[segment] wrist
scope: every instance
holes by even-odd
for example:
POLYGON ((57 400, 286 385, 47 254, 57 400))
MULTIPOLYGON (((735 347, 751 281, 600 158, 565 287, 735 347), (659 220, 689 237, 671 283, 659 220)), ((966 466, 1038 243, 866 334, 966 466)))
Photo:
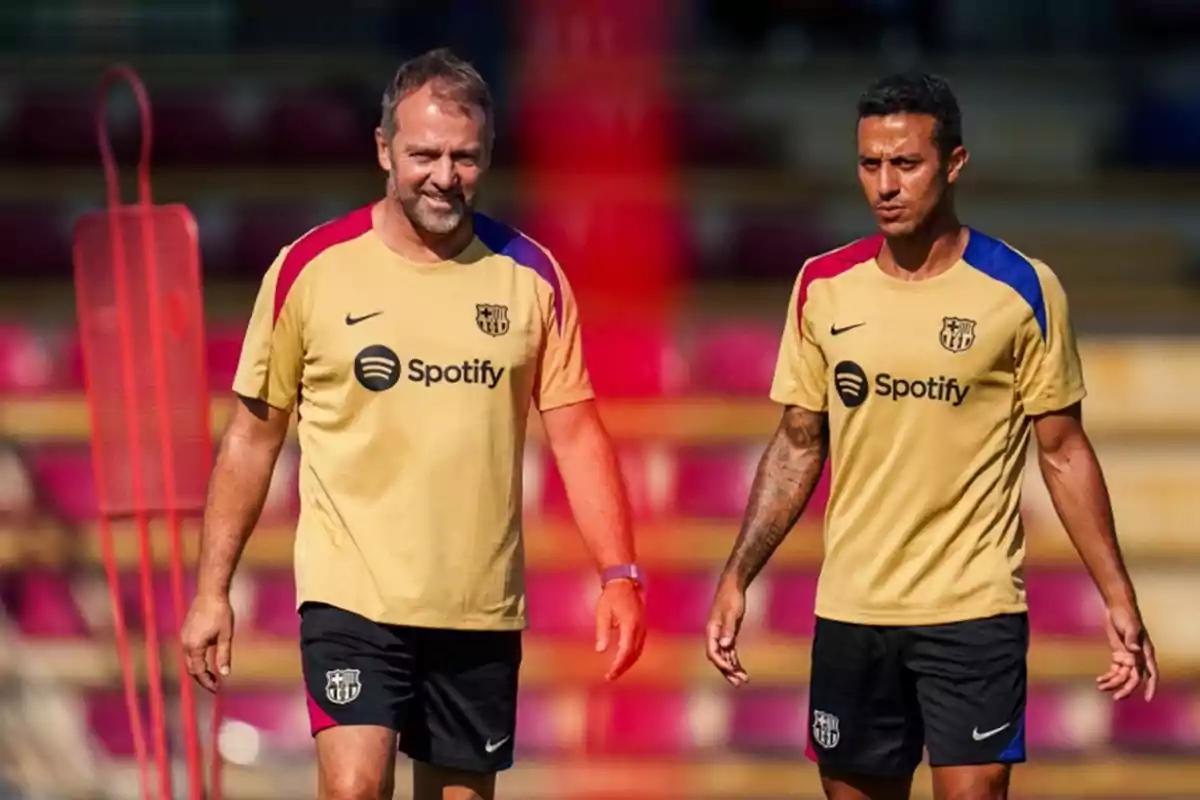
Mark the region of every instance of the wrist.
POLYGON ((640 589, 644 584, 642 572, 636 563, 625 563, 609 566, 601 570, 601 588, 607 587, 610 583, 619 582, 629 583, 640 589))
POLYGON ((226 583, 202 581, 198 582, 195 596, 195 600, 203 602, 229 602, 230 596, 230 586, 226 583))
POLYGON ((742 579, 736 570, 727 569, 721 575, 718 581, 718 591, 730 591, 745 592, 748 587, 748 583, 742 579))
POLYGON ((1107 609, 1123 609, 1136 610, 1138 605, 1132 583, 1128 581, 1120 581, 1113 584, 1097 586, 1107 609))

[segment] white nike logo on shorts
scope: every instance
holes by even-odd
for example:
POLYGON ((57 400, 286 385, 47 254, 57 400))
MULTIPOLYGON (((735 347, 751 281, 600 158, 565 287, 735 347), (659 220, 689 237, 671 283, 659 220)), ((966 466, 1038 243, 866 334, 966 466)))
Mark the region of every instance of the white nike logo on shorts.
POLYGON ((1006 724, 991 730, 981 733, 977 727, 972 730, 972 738, 976 741, 983 741, 1001 732, 1010 727, 1011 723, 1006 723, 1006 724))
POLYGON ((493 753, 505 744, 511 737, 511 736, 506 736, 499 740, 493 743, 489 738, 485 743, 485 751, 488 753, 493 753))

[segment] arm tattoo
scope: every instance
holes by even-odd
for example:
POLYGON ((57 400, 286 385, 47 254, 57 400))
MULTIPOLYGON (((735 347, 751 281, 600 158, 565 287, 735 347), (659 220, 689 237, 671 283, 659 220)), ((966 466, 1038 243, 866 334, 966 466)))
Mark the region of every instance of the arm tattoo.
POLYGON ((776 432, 759 462, 742 526, 723 574, 735 580, 738 586, 746 588, 761 570, 802 513, 820 477, 827 454, 828 431, 826 414, 788 406, 776 432))

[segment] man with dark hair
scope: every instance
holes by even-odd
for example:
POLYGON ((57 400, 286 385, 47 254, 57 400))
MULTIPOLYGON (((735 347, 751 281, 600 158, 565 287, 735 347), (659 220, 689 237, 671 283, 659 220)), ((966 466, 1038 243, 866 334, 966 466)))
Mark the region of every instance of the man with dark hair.
POLYGON ((735 687, 749 680, 735 647, 748 587, 801 514, 829 456, 833 478, 825 522, 825 556, 818 585, 810 687, 809 756, 817 761, 826 795, 834 800, 907 798, 923 748, 929 753, 936 797, 960 800, 1005 799, 1012 764, 1025 761, 1027 610, 1023 570, 1025 546, 1019 504, 1029 434, 1037 441, 1039 465, 1060 518, 1106 602, 1111 662, 1097 687, 1125 699, 1144 681, 1147 700, 1154 694, 1158 668, 1119 549, 1103 475, 1080 419, 1085 387, 1063 288, 1047 265, 958 222, 953 191, 967 162, 958 104, 944 79, 929 75, 897 75, 879 81, 859 100, 858 177, 881 232, 806 261, 798 274, 790 302, 770 397, 784 406, 782 420, 759 465, 742 527, 717 589, 707 632, 708 657, 735 687))
POLYGON ((233 619, 228 590, 240 554, 257 520, 294 409, 299 415, 301 509, 295 548, 301 648, 322 800, 392 798, 397 747, 414 759, 414 796, 422 800, 493 798, 496 772, 513 764, 521 632, 527 620, 523 580, 522 463, 530 404, 538 410, 602 588, 597 610, 597 650, 607 650, 617 631, 617 653, 607 677, 614 680, 638 659, 644 639, 643 607, 626 495, 613 449, 595 409, 571 286, 550 252, 512 228, 472 210, 490 159, 493 125, 489 89, 472 66, 439 49, 402 65, 383 97, 383 117, 375 134, 379 166, 387 173, 386 198, 314 229, 283 250, 263 279, 232 388, 240 399, 214 468, 202 539, 197 595, 181 634, 191 675, 212 691, 229 672, 233 619))

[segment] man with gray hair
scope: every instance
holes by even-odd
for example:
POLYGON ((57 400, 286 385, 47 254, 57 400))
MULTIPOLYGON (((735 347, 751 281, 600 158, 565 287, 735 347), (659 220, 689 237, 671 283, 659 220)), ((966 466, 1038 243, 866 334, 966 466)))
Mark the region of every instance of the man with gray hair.
POLYGON ((609 437, 600 422, 581 348, 579 323, 570 284, 549 251, 509 226, 474 211, 477 188, 488 169, 495 126, 488 87, 475 69, 446 50, 435 50, 402 65, 384 95, 381 123, 375 133, 379 166, 387 173, 385 198, 312 230, 282 250, 265 275, 247 332, 233 388, 240 400, 214 467, 203 532, 197 594, 182 633, 190 674, 211 691, 229 674, 233 619, 228 593, 236 564, 255 523, 294 410, 299 416, 301 509, 295 548, 301 653, 323 800, 391 798, 397 748, 414 759, 414 796, 423 800, 493 798, 496 772, 512 766, 522 631, 527 623, 522 532, 522 462, 530 404, 537 409, 602 588, 597 610, 597 651, 618 648, 607 678, 614 681, 638 659, 644 640, 643 607, 626 494, 609 437))

